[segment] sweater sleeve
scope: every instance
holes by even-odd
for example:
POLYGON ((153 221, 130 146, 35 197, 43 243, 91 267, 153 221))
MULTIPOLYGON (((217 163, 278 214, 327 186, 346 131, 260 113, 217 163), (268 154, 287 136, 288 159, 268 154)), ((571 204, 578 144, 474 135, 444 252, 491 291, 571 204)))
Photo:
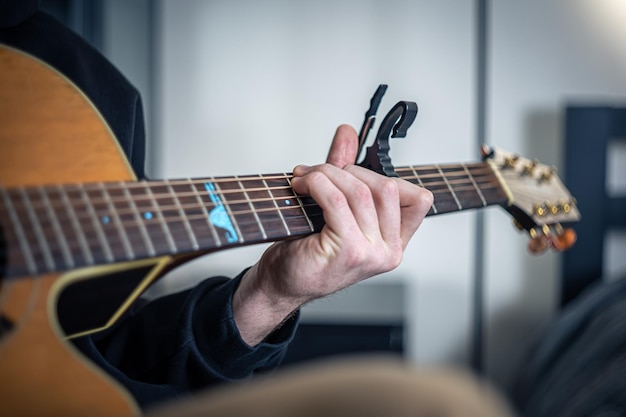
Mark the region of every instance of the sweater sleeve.
POLYGON ((232 298, 243 273, 233 279, 217 276, 206 280, 193 289, 159 298, 134 309, 112 329, 98 334, 78 339, 74 342, 82 352, 125 386, 143 408, 151 406, 158 402, 186 395, 200 389, 224 382, 245 379, 255 374, 273 369, 279 365, 296 330, 298 319, 298 313, 290 318, 265 341, 255 346, 249 346, 243 341, 235 324, 232 311, 232 298))

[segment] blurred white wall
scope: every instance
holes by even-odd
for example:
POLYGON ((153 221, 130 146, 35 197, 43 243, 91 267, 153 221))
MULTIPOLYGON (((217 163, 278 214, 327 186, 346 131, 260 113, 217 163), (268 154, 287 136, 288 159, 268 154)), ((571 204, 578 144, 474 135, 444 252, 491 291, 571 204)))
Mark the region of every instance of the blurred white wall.
MULTIPOLYGON (((359 127, 371 96, 380 82, 390 84, 380 110, 380 118, 400 99, 417 101, 421 111, 408 137, 391 145, 395 164, 412 164, 473 159, 473 75, 472 3, 460 7, 456 1, 323 1, 311 2, 242 0, 238 1, 168 1, 162 2, 159 59, 161 96, 158 125, 160 133, 159 176, 170 177, 267 173, 289 171, 298 163, 316 164, 323 161, 336 126, 344 122, 359 127)), ((411 247, 401 267, 376 282, 404 282, 410 295, 407 314, 411 357, 430 362, 466 358, 470 306, 469 287, 472 267, 473 214, 464 214, 428 221, 411 247)), ((233 275, 257 259, 265 246, 218 253, 196 263, 189 274, 197 277, 218 272, 233 275)))
MULTIPOLYGON (((563 108, 567 103, 626 103, 626 64, 624 45, 626 38, 626 2, 613 0, 583 1, 560 0, 547 2, 534 0, 530 1, 491 1, 490 33, 488 138, 491 143, 516 151, 550 165, 562 166, 563 108)), ((489 319, 485 355, 488 372, 501 382, 509 380, 533 336, 539 332, 554 313, 558 301, 559 269, 559 254, 549 253, 536 258, 525 251, 527 240, 513 231, 510 220, 494 213, 488 213, 485 251, 487 292, 488 296, 487 315, 489 319)))
MULTIPOLYGON (((342 122, 359 127, 373 91, 380 82, 390 85, 379 112, 380 118, 397 100, 414 100, 421 108, 407 139, 392 141, 392 157, 395 165, 476 160, 476 3, 449 0, 289 1, 285 0, 131 1, 106 1, 108 37, 105 47, 116 64, 135 73, 129 76, 153 102, 146 106, 151 120, 149 171, 154 178, 265 173, 291 170, 298 163, 314 164, 323 161, 335 127, 342 122), (149 17, 147 42, 132 24, 118 23, 149 17), (139 48, 154 48, 148 59, 139 48)), ((559 255, 528 256, 526 250, 527 238, 513 229, 510 219, 500 208, 486 209, 485 247, 474 248, 475 213, 463 213, 426 219, 399 269, 371 282, 406 285, 405 311, 408 328, 410 357, 421 363, 468 363, 471 319, 471 287, 475 256, 483 254, 485 265, 487 325, 484 354, 489 375, 507 386, 532 338, 555 314, 559 268, 559 255)), ((547 163, 561 165, 561 108, 568 102, 622 101, 626 98, 625 11, 622 0, 585 0, 529 1, 500 0, 489 2, 487 108, 487 142, 547 163)), ((175 290, 211 274, 233 275, 260 257, 265 245, 209 255, 172 275, 161 290, 175 290)))

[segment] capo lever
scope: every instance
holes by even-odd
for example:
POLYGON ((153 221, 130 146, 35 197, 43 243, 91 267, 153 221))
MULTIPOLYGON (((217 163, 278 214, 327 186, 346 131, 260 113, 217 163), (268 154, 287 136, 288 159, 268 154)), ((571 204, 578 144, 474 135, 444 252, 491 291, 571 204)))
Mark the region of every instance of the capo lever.
MULTIPOLYGON (((409 101, 399 101, 388 113, 383 120, 376 136, 376 139, 372 146, 368 147, 364 158, 359 165, 385 175, 392 177, 397 177, 389 156, 389 137, 405 137, 409 128, 415 120, 418 110, 417 104, 409 101)), ((374 121, 376 112, 387 86, 385 85, 380 85, 372 98, 369 109, 366 113, 364 122, 359 135, 359 155, 374 121)))
MULTIPOLYGON (((361 128, 359 135, 359 145, 357 155, 357 160, 362 151, 368 135, 374 123, 376 118, 376 114, 382 98, 386 91, 388 86, 385 84, 380 84, 372 97, 370 101, 370 108, 366 111, 364 121, 361 128)), ((355 163, 357 162, 355 159, 355 163)))

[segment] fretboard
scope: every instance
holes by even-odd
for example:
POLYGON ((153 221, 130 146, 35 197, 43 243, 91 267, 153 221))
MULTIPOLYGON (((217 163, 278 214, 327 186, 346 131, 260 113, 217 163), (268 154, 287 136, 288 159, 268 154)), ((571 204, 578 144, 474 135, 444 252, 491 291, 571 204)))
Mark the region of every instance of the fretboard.
MULTIPOLYGON (((320 231, 324 224, 322 211, 311 198, 296 195, 290 186, 291 174, 281 174, 177 180, 81 184, 0 189, 0 269, 0 276, 9 277, 31 276, 44 273, 167 255, 203 252, 303 236, 320 231)), ((506 203, 506 195, 491 167, 486 162, 454 165, 405 167, 395 169, 400 177, 432 191, 435 199, 428 216, 506 203)))

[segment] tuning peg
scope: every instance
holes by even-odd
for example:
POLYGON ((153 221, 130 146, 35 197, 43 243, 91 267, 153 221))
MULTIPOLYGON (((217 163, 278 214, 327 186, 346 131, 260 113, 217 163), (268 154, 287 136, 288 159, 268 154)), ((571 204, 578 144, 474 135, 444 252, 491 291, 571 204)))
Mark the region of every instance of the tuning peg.
POLYGON ((481 156, 483 160, 486 160, 494 157, 495 153, 494 149, 491 148, 485 144, 483 144, 480 148, 481 156))
POLYGON ((575 231, 572 228, 564 229, 559 223, 551 227, 547 225, 537 226, 529 231, 530 239, 528 246, 529 251, 533 254, 539 254, 544 253, 549 247, 556 251, 564 251, 572 247, 577 239, 575 231))
POLYGON ((547 236, 541 235, 530 240, 528 245, 528 249, 532 254, 537 255, 544 253, 549 247, 549 242, 547 236))
POLYGON ((531 176, 533 173, 539 162, 539 161, 535 159, 524 166, 523 171, 523 175, 526 175, 531 176))
POLYGON ((535 204, 533 207, 533 211, 537 216, 542 217, 546 215, 547 213, 548 208, 547 207, 545 204, 535 204))
POLYGON ((521 231, 525 230, 524 226, 516 219, 514 217, 513 222, 513 224, 516 229, 520 231, 521 231))
POLYGON ((550 244, 548 237, 542 229, 532 228, 529 232, 531 238, 528 245, 528 250, 533 254, 537 255, 545 252, 549 248, 550 244))
POLYGON ((516 164, 520 157, 520 156, 516 154, 517 155, 508 156, 505 158, 502 169, 503 168, 505 169, 510 168, 508 169, 514 168, 516 164))
POLYGON ((550 214, 555 215, 557 215, 561 209, 561 205, 559 204, 547 203, 548 211, 549 209, 550 214))
POLYGON ((572 208, 575 204, 573 201, 568 202, 563 200, 560 204, 561 209, 565 214, 570 213, 570 212, 572 208))
POLYGON ((541 175, 539 179, 540 182, 549 182, 557 172, 557 168, 553 165, 550 169, 546 169, 541 175))
POLYGON ((572 247, 576 241, 577 237, 575 232, 572 228, 563 229, 559 224, 560 232, 550 235, 550 244, 552 248, 556 251, 564 251, 572 247))

